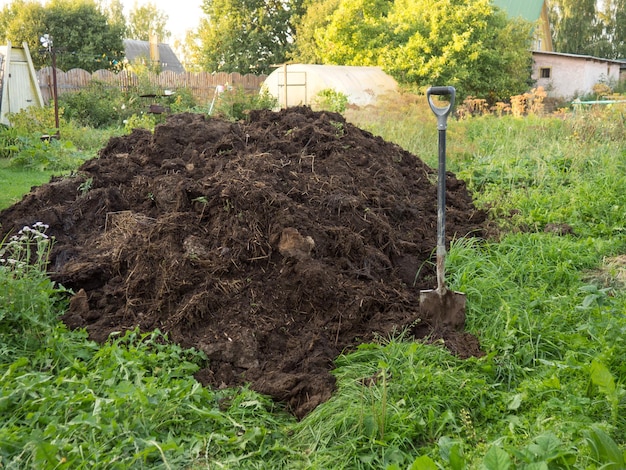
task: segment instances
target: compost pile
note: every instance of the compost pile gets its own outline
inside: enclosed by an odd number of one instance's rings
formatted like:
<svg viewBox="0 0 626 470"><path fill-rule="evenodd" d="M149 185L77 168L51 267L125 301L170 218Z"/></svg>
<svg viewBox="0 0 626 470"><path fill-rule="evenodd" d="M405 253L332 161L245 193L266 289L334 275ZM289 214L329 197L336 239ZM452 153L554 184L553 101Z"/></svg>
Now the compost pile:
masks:
<svg viewBox="0 0 626 470"><path fill-rule="evenodd" d="M441 338L452 352L462 357L481 354L477 339L463 331L464 317L445 323L420 315L419 290L437 287L432 262L436 239L437 201L436 172L411 153L347 122L341 115L298 107L278 112L253 110L245 121L234 123L190 113L172 115L152 133L143 129L110 140L98 158L85 162L74 176L52 179L49 183L32 189L20 202L0 213L2 235L39 221L49 225L48 234L56 237L49 264L52 279L75 292L63 320L71 328L85 328L93 340L104 342L111 333L140 327L142 331L160 329L181 346L198 348L208 354L209 364L195 375L206 386L223 387L250 383L252 388L283 402L299 418L330 397L335 385L331 371L335 356L361 343L408 329L416 338ZM464 183L447 173L447 238L481 234L486 214L475 209Z"/></svg>

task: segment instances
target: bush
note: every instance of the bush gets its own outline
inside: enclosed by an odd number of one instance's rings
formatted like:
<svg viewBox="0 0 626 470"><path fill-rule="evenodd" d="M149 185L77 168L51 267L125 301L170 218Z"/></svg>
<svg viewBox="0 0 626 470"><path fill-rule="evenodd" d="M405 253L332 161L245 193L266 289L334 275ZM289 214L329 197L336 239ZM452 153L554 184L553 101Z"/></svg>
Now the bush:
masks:
<svg viewBox="0 0 626 470"><path fill-rule="evenodd" d="M278 106L278 101L264 88L260 94L247 92L241 87L224 91L219 97L215 105L215 114L226 119L235 120L233 121L244 119L247 111L258 109L273 109Z"/></svg>
<svg viewBox="0 0 626 470"><path fill-rule="evenodd" d="M20 167L42 171L59 170L57 171L71 170L76 168L85 160L85 156L79 152L73 144L69 141L62 141L54 138L50 139L42 139L36 136L27 137L23 136L18 139L15 153L11 158L11 166Z"/></svg>
<svg viewBox="0 0 626 470"><path fill-rule="evenodd" d="M322 110L340 113L344 113L348 103L348 97L344 93L328 88L320 91L314 98L314 103L316 107Z"/></svg>
<svg viewBox="0 0 626 470"><path fill-rule="evenodd" d="M11 125L19 135L35 135L52 134L56 133L55 124L54 110L52 106L39 107L31 106L21 110L16 113L9 113L8 118ZM63 118L63 109L59 107L59 119Z"/></svg>
<svg viewBox="0 0 626 470"><path fill-rule="evenodd" d="M81 125L100 128L118 125L128 116L133 113L132 108L132 100L117 87L113 87L105 83L93 80L87 87L76 92L66 93L59 97L59 106L64 109L64 117Z"/></svg>
<svg viewBox="0 0 626 470"><path fill-rule="evenodd" d="M87 87L75 92L63 94L59 99L59 104L64 110L64 117L68 120L74 121L79 125L100 128L120 126L133 115L138 115L146 111L150 104L142 95L157 95L155 99L159 104L168 108L173 112L179 112L194 108L195 100L190 90L183 88L177 89L173 94L165 96L163 92L151 84L140 82L139 86L125 92L121 91L118 87L94 80Z"/></svg>
<svg viewBox="0 0 626 470"><path fill-rule="evenodd" d="M0 128L0 158L10 158L18 149L18 141L19 133L17 129L1 125Z"/></svg>

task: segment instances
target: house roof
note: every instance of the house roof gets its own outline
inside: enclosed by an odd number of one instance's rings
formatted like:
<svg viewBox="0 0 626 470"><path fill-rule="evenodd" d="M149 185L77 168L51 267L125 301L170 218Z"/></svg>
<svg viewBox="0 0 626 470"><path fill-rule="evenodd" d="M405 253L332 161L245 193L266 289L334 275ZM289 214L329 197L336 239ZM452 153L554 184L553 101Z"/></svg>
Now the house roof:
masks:
<svg viewBox="0 0 626 470"><path fill-rule="evenodd" d="M567 57L576 59L597 61L602 62L610 63L614 63L624 65L623 60L617 59L611 59L603 58L587 55L576 54L570 53L566 53L547 51L533 51L532 53L533 55L540 54L554 56Z"/></svg>
<svg viewBox="0 0 626 470"><path fill-rule="evenodd" d="M493 5L503 10L511 17L521 17L526 20L532 22L539 20L544 2L546 0L492 0Z"/></svg>
<svg viewBox="0 0 626 470"><path fill-rule="evenodd" d="M172 71L178 73L186 72L183 66L169 45L164 43L158 43L159 60L161 69L163 71ZM150 59L150 45L149 41L145 41L128 39L124 39L125 54L128 61L132 62L136 59L142 57L146 59Z"/></svg>

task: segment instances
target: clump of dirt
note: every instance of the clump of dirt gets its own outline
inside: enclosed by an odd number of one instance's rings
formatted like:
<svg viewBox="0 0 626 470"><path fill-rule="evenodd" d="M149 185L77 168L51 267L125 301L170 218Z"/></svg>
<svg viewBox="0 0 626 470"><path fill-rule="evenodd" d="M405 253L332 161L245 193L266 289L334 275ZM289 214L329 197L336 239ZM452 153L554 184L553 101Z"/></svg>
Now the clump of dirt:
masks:
<svg viewBox="0 0 626 470"><path fill-rule="evenodd" d="M104 342L111 333L140 327L144 332L158 328L183 347L196 347L208 354L209 366L196 375L203 384L219 387L250 383L253 389L282 401L299 418L330 397L334 388L333 359L344 349L407 328L419 339L427 334L444 339L448 348L461 357L481 354L477 338L463 332L464 317L445 325L419 311L419 290L436 286L431 260L436 242L437 196L434 171L412 154L346 122L341 115L298 107L278 112L253 111L245 122L233 123L190 113L172 115L152 133L141 129L109 141L98 157L83 164L75 176L54 179L32 190L22 201L0 213L2 234L39 221L47 224L55 242L51 255L50 276L75 292L63 321L71 328L85 328L93 340ZM450 237L481 233L486 214L476 210L463 182L447 174L447 233Z"/></svg>

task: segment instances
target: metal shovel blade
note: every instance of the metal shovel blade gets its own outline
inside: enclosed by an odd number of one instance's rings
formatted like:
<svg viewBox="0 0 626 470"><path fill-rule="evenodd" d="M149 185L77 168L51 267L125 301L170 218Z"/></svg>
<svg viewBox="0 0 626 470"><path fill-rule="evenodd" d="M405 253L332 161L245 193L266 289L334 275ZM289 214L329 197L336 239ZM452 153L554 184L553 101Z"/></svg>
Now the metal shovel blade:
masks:
<svg viewBox="0 0 626 470"><path fill-rule="evenodd" d="M440 87L430 87L427 91L428 102L438 121L439 146L438 151L438 189L437 246L437 289L420 291L420 310L425 320L429 322L437 329L463 329L465 322L466 298L464 293L448 290L445 283L445 207L446 185L446 140L447 118L454 104L455 96L455 88L447 86ZM448 95L450 99L449 105L442 107L436 106L431 99L431 95Z"/></svg>
<svg viewBox="0 0 626 470"><path fill-rule="evenodd" d="M435 329L450 329L459 330L463 329L465 325L466 297L464 293L448 290L446 289L445 294L436 289L432 290L424 290L420 291L420 311L426 321L430 321Z"/></svg>

